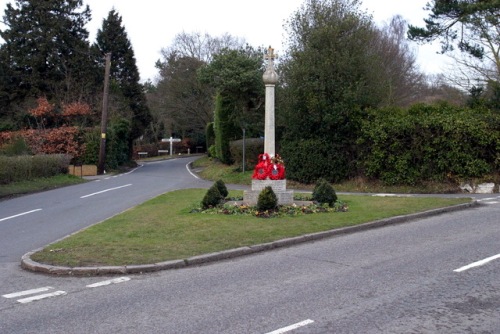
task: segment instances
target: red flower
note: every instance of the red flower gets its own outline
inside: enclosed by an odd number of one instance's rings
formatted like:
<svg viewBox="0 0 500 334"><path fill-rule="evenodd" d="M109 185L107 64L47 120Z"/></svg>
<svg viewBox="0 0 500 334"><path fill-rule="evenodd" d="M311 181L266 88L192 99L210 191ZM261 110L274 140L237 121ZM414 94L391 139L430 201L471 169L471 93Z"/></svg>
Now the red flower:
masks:
<svg viewBox="0 0 500 334"><path fill-rule="evenodd" d="M283 165L281 164L272 164L268 166L268 175L271 180L280 180L285 179L285 169Z"/></svg>
<svg viewBox="0 0 500 334"><path fill-rule="evenodd" d="M254 172L252 176L253 179L264 180L268 177L268 163L264 161L261 161L261 162L257 164L254 170Z"/></svg>

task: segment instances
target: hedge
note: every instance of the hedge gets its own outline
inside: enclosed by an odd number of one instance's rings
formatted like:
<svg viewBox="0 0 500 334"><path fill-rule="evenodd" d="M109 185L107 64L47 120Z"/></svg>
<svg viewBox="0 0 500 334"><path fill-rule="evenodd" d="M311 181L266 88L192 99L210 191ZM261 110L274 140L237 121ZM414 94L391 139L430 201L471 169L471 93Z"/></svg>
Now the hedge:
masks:
<svg viewBox="0 0 500 334"><path fill-rule="evenodd" d="M443 181L481 177L499 170L500 158L498 149L500 145L500 115L486 109L471 109L444 104L432 105L417 104L408 109L389 108L372 111L362 127L362 134L358 142L361 152L360 165L366 176L377 178L388 184L402 184L413 185L426 180Z"/></svg>
<svg viewBox="0 0 500 334"><path fill-rule="evenodd" d="M0 184L7 184L13 182L22 181L54 176L60 174L67 174L69 163L71 159L70 155L58 154L52 154L50 155L23 155L11 157L0 155Z"/></svg>

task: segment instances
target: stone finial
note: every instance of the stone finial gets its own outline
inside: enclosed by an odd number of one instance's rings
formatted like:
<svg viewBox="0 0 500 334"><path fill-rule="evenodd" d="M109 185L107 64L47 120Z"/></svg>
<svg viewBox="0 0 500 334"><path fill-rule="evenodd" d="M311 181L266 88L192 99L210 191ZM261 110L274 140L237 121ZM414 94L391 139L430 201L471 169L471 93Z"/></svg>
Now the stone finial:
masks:
<svg viewBox="0 0 500 334"><path fill-rule="evenodd" d="M265 84L274 85L276 84L279 78L277 74L274 69L274 61L277 57L277 56L274 52L274 50L270 45L268 49L264 57L264 58L267 62L266 70L265 71L263 75L263 80Z"/></svg>

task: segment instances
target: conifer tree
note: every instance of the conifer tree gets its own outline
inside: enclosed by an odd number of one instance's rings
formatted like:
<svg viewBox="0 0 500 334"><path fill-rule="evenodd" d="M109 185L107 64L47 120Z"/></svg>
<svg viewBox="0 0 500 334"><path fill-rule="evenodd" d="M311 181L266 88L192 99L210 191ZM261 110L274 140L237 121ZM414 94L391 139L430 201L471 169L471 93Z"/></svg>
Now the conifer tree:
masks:
<svg viewBox="0 0 500 334"><path fill-rule="evenodd" d="M12 81L18 84L15 94L18 99L43 96L61 101L71 101L89 94L94 85L93 59L89 54L88 32L84 26L90 21L91 13L88 6L83 7L82 0L16 0L12 3L8 3L5 10L3 19L7 29L0 31L0 35L5 42L0 48L12 76Z"/></svg>
<svg viewBox="0 0 500 334"><path fill-rule="evenodd" d="M132 46L122 22L122 18L114 9L109 12L107 19L103 20L102 28L98 30L94 47L98 49L101 54L111 53L111 68L110 73L113 89L111 94L115 94L117 99L122 101L129 113L119 115L131 121L131 128L128 140L130 158L132 153L132 142L143 134L151 119L143 86L140 83L140 76Z"/></svg>

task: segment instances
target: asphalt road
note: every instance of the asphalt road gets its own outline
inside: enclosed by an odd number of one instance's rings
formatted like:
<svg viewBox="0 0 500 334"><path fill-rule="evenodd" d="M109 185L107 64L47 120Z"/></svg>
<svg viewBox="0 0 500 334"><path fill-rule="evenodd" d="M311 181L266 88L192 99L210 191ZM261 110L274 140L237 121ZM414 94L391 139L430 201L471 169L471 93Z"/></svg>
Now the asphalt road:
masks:
<svg viewBox="0 0 500 334"><path fill-rule="evenodd" d="M19 269L19 257L26 252L108 217L165 191L187 187L205 187L211 184L194 178L184 167L188 160L181 159L168 163L149 164L130 174L40 194L0 202L0 219L40 208L40 210L0 222L0 333L286 333L427 333L500 333L500 221L500 207L497 194L485 202L490 204L397 225L384 227L206 265L150 274L106 277L52 277L30 273ZM489 260L474 267L464 267L484 259ZM40 296L51 296L37 301Z"/></svg>

